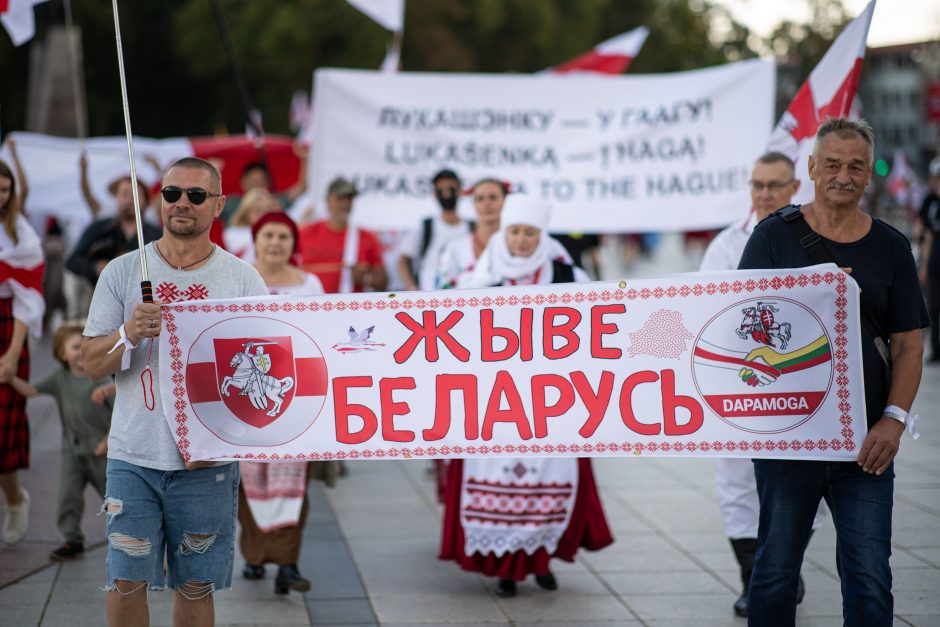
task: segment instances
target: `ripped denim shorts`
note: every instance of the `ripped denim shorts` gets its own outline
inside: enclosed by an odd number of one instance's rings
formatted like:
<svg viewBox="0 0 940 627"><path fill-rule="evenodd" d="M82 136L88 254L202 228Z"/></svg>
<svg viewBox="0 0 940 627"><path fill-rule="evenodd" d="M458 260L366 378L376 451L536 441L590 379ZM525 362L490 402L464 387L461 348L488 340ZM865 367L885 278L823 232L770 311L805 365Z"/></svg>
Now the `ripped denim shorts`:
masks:
<svg viewBox="0 0 940 627"><path fill-rule="evenodd" d="M165 471L146 468L109 458L107 468L107 487L102 512L107 518L107 534L109 545L106 568L107 590L116 590L115 581L146 582L150 589L159 590L167 586L189 597L200 598L230 587L232 578L239 475L238 464L233 463L190 470Z"/></svg>

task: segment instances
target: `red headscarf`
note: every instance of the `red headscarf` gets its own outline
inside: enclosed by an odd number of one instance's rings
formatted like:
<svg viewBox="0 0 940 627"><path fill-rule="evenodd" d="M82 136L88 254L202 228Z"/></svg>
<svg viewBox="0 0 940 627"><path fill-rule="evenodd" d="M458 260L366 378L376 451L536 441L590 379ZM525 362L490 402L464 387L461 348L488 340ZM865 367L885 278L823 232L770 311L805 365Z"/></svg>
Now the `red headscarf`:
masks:
<svg viewBox="0 0 940 627"><path fill-rule="evenodd" d="M291 258L293 263L293 257L297 255L299 247L299 231L295 222L284 211L272 211L262 215L251 227L252 239L253 241L257 239L257 235L261 228L267 224L273 222L282 224L286 226L290 229L294 240Z"/></svg>

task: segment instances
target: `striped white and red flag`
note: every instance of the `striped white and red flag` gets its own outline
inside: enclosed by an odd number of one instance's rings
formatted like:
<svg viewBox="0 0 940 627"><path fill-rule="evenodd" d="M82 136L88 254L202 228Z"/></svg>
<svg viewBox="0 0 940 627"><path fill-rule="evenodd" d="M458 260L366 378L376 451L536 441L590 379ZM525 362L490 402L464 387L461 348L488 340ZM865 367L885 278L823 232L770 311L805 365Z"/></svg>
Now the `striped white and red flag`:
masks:
<svg viewBox="0 0 940 627"><path fill-rule="evenodd" d="M583 72L589 72L605 74L621 74L625 72L642 47L649 34L649 29L643 25L628 32L604 41L591 50L557 66L546 69L545 73L560 74Z"/></svg>
<svg viewBox="0 0 940 627"><path fill-rule="evenodd" d="M30 334L37 338L41 337L43 317L45 310L42 286L44 267L44 260L41 242L37 234L22 216L18 216L15 224L17 239L16 243L9 235L4 227L0 226L0 288L13 296L13 317L27 325Z"/></svg>
<svg viewBox="0 0 940 627"><path fill-rule="evenodd" d="M35 29L34 6L47 0L0 0L0 23L2 23L15 46L20 46L34 37Z"/></svg>
<svg viewBox="0 0 940 627"><path fill-rule="evenodd" d="M864 60L867 38L876 0L872 0L860 15L846 26L808 77L778 122L768 141L768 151L780 151L792 158L796 165L796 173L802 184L793 201L801 203L811 200L814 194L814 188L808 177L808 158L811 153L816 131L827 118L850 116Z"/></svg>

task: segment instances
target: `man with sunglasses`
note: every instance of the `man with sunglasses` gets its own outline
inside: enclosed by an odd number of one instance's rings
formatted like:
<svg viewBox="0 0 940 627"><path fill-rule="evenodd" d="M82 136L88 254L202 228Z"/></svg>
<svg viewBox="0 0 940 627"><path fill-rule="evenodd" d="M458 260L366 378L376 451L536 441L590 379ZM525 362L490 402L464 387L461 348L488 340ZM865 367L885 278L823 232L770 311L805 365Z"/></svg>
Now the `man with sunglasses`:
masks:
<svg viewBox="0 0 940 627"><path fill-rule="evenodd" d="M433 176L432 183L435 197L440 207L440 214L423 219L419 227L405 236L399 249L400 253L397 265L398 271L407 290L433 290L440 251L447 242L471 234L471 224L457 216L457 206L461 191L459 177L453 170L443 169Z"/></svg>
<svg viewBox="0 0 940 627"><path fill-rule="evenodd" d="M109 549L106 568L107 614L110 626L148 624L147 589L174 588L174 625L213 625L214 619L213 593L231 585L237 500L238 465L233 463L184 462L164 415L159 383L146 375L158 376L160 355L157 337L161 331L160 303L213 298L233 298L265 295L269 292L255 269L210 242L209 228L224 206L219 170L202 159L187 156L171 165L163 177L161 214L165 227L163 237L145 247L156 303L141 303L139 253L128 253L112 261L102 272L92 300L82 349L88 376L101 377L114 374L117 390L108 448L107 491L102 513L106 514Z"/></svg>
<svg viewBox="0 0 940 627"><path fill-rule="evenodd" d="M752 170L750 184L752 207L747 217L720 232L708 246L701 262L700 271L736 270L749 238L756 225L779 209L788 205L800 186L800 182L795 176L794 164L788 156L778 152L768 152L757 159ZM733 603L733 611L738 616L747 616L747 601L753 564L758 547L759 504L753 465L750 459L720 458L715 460L716 491L726 533L738 562L744 591ZM812 529L818 528L824 520L826 509L821 503ZM803 600L802 580L798 599Z"/></svg>

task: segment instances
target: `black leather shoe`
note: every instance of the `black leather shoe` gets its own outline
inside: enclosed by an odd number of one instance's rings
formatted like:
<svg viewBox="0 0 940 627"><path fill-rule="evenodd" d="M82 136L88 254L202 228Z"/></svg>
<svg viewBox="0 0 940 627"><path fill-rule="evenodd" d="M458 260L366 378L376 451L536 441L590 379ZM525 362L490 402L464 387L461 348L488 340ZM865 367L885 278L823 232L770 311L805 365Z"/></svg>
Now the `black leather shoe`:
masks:
<svg viewBox="0 0 940 627"><path fill-rule="evenodd" d="M274 589L275 594L286 594L291 590L299 592L305 592L310 590L310 582L300 574L295 564L280 566L276 577Z"/></svg>
<svg viewBox="0 0 940 627"><path fill-rule="evenodd" d="M546 590L553 591L558 589L558 584L554 575L550 572L544 575L537 575L535 578L537 585Z"/></svg>
<svg viewBox="0 0 940 627"><path fill-rule="evenodd" d="M516 582L509 579L500 579L497 584L495 591L496 595L503 598L510 598L516 596L517 591Z"/></svg>
<svg viewBox="0 0 940 627"><path fill-rule="evenodd" d="M262 579L265 574L265 570L264 565L257 565L246 563L243 569L242 574L245 579L254 580Z"/></svg>
<svg viewBox="0 0 940 627"><path fill-rule="evenodd" d="M803 579L800 574L797 595L797 605L801 604L805 595L805 584Z"/></svg>
<svg viewBox="0 0 940 627"><path fill-rule="evenodd" d="M747 604L748 600L748 592L746 591L734 602L733 606L734 614L740 617L747 617L748 613L748 608Z"/></svg>

